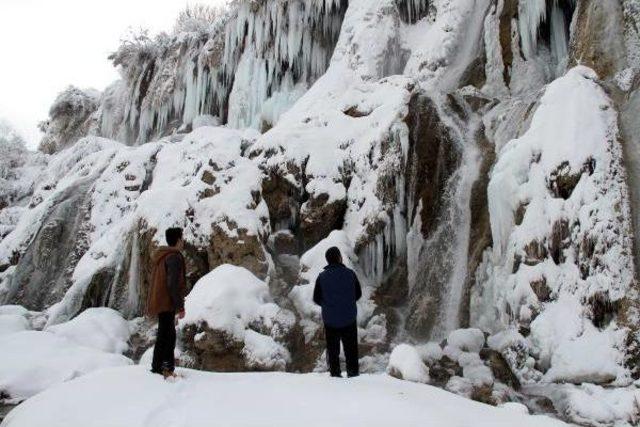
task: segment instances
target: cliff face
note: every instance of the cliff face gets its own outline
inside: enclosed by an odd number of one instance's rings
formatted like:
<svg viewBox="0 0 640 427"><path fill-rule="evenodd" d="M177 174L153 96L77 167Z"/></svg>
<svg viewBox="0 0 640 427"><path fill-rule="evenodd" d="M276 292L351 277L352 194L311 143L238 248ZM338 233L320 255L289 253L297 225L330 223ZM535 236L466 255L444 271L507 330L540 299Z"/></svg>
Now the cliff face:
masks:
<svg viewBox="0 0 640 427"><path fill-rule="evenodd" d="M0 214L19 208L22 216L0 243L0 301L47 311L49 325L68 320L87 307L107 305L132 318L141 314L149 282L149 256L169 225L185 228L191 285L220 265L232 264L248 270L269 289L259 304L282 311L279 315L259 316L226 330L205 315L185 324L183 347L195 366L219 369L313 369L321 364L321 320L310 296L326 247L338 245L366 288L358 317L367 369L382 370L393 342L441 341L457 328L470 326L508 338L495 347L521 382L583 382L627 384L639 374L633 367L638 355L637 232L637 134L638 6L634 1L524 0L239 1L206 32L178 34L124 45L112 56L124 76L98 97L70 89L53 107L42 149L48 152L28 201L10 200ZM251 350L257 339L269 340L271 352L257 362Z"/></svg>

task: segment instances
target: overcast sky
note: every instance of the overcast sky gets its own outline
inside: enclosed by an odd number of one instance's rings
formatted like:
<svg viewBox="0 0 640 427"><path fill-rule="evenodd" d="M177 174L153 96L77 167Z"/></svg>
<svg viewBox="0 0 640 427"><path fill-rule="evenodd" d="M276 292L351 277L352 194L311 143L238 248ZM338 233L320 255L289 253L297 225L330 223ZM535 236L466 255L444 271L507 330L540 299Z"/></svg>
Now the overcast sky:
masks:
<svg viewBox="0 0 640 427"><path fill-rule="evenodd" d="M0 117L6 118L27 140L30 147L36 147L40 136L36 126L39 121L46 119L49 108L58 93L70 84L83 88L102 89L119 77L106 56L117 48L120 40L129 28L148 28L153 33L171 29L179 11L188 5L197 3L220 4L226 0L8 0L0 0Z"/></svg>

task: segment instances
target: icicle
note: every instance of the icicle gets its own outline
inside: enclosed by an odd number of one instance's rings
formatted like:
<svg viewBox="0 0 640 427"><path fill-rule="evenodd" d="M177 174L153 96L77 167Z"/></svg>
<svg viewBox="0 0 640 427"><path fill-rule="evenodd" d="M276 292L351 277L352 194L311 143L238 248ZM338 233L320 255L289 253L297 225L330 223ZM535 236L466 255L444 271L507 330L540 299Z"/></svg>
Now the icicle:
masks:
<svg viewBox="0 0 640 427"><path fill-rule="evenodd" d="M519 0L519 30L523 53L528 60L534 57L537 50L539 28L542 22L546 20L546 0Z"/></svg>
<svg viewBox="0 0 640 427"><path fill-rule="evenodd" d="M423 18L428 14L429 8L429 0L397 0L396 3L399 9L401 18L405 23L414 24Z"/></svg>
<svg viewBox="0 0 640 427"><path fill-rule="evenodd" d="M140 276L140 252L138 234L134 233L131 251L131 255L127 277L127 299L124 311L127 316L133 316L139 312L140 298L140 286L139 282Z"/></svg>
<svg viewBox="0 0 640 427"><path fill-rule="evenodd" d="M568 31L563 12L557 1L559 0L554 0L554 4L552 8L550 28L551 34L551 40L550 40L552 56L559 68L563 68L567 65L565 63L568 56L568 41L567 37Z"/></svg>
<svg viewBox="0 0 640 427"><path fill-rule="evenodd" d="M143 143L154 137L160 136L180 124L189 124L196 117L202 114L218 115L223 123L228 119L228 112L241 106L228 105L238 79L249 72L251 83L249 87L235 89L242 90L242 117L236 116L230 125L260 127L263 113L273 121L307 88L326 71L338 37L348 0L291 0L287 2L263 2L256 10L255 3L240 2L210 35L178 34L172 39L166 37L151 41L132 53L122 53L132 57L123 61L123 84L115 85L101 109L101 131L103 135L124 139L128 143ZM271 98L277 106L265 104Z"/></svg>

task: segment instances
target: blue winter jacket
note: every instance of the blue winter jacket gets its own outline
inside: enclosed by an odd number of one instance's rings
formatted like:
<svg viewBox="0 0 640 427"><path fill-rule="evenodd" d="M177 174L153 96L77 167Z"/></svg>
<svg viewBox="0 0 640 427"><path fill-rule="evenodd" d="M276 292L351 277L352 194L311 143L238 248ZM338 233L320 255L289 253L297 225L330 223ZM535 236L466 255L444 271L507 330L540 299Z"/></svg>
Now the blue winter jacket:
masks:
<svg viewBox="0 0 640 427"><path fill-rule="evenodd" d="M325 324L330 327L336 328L340 328L351 325L356 321L357 313L356 301L362 296L361 286L355 272L342 264L329 264L325 268L319 275L316 281L314 290L313 301L322 307L322 317Z"/></svg>

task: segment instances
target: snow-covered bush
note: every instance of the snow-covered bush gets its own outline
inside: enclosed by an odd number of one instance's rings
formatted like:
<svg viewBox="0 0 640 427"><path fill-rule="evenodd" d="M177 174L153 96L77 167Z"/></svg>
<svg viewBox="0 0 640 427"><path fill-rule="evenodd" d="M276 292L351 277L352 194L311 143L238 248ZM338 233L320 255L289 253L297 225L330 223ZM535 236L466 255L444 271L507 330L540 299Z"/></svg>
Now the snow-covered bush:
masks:
<svg viewBox="0 0 640 427"><path fill-rule="evenodd" d="M188 33L205 34L211 31L216 24L225 13L223 8L210 6L203 4L196 4L192 5L189 5L179 13L178 17L174 25L174 33L178 34L183 33Z"/></svg>
<svg viewBox="0 0 640 427"><path fill-rule="evenodd" d="M18 222L26 200L31 194L39 174L46 163L46 156L27 150L24 140L12 126L7 121L0 119L0 241L12 231Z"/></svg>
<svg viewBox="0 0 640 427"><path fill-rule="evenodd" d="M82 90L73 86L69 86L57 96L49 111L49 118L39 124L40 129L44 134L39 146L39 150L48 154L56 153L62 149L71 145L83 137L97 132L96 119L93 115L98 109L101 93L93 89Z"/></svg>

